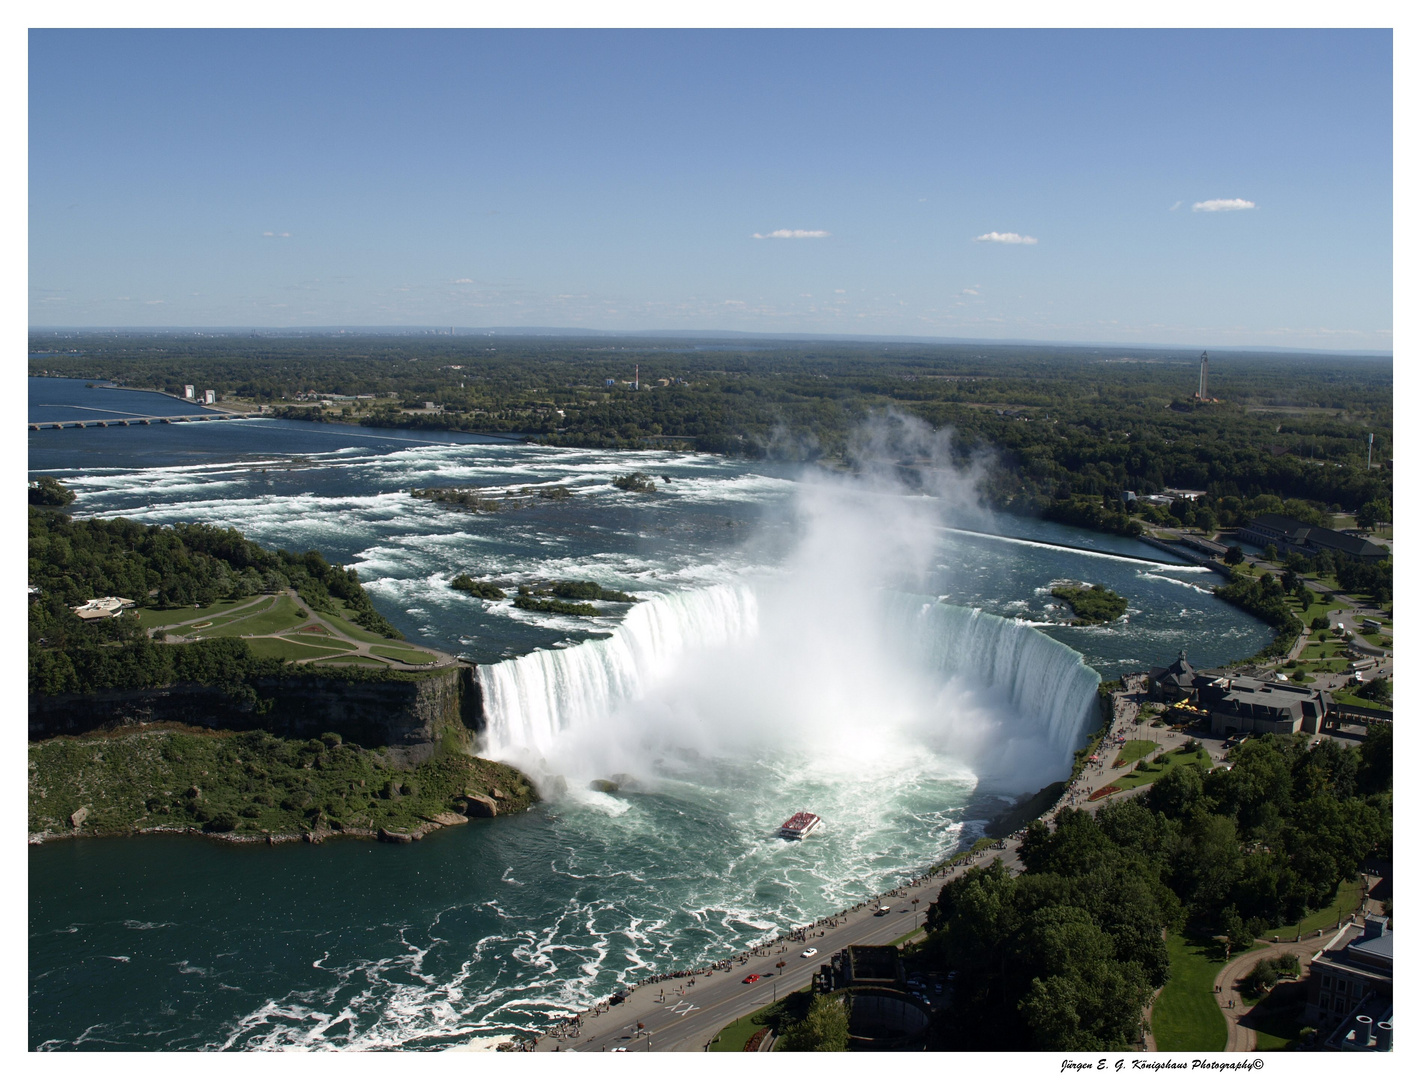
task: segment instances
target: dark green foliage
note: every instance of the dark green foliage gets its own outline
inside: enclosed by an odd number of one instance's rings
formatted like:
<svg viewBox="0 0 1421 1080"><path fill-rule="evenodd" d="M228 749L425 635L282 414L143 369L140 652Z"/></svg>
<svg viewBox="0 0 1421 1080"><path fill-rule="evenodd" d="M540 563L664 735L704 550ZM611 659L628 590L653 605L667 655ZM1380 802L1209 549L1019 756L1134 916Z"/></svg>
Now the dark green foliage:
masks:
<svg viewBox="0 0 1421 1080"><path fill-rule="evenodd" d="M30 506L55 507L63 507L74 501L75 493L52 476L42 475L31 481L28 487L28 501Z"/></svg>
<svg viewBox="0 0 1421 1080"><path fill-rule="evenodd" d="M657 490L654 482L644 473L638 471L617 477L610 482L616 487L623 491L643 493L653 493Z"/></svg>
<svg viewBox="0 0 1421 1080"><path fill-rule="evenodd" d="M492 583L478 581L466 573L461 573L450 582L451 588L465 592L472 596L486 600L497 600L504 599L506 595L502 589Z"/></svg>
<svg viewBox="0 0 1421 1080"><path fill-rule="evenodd" d="M513 602L515 607L526 610L557 614L585 616L594 616L599 614L599 610L590 603L572 603L555 599L540 599L521 589Z"/></svg>
<svg viewBox="0 0 1421 1080"><path fill-rule="evenodd" d="M481 494L479 489L448 488L411 489L410 494L414 497L457 506L473 512L496 512L504 508L505 504L503 500L487 497Z"/></svg>
<svg viewBox="0 0 1421 1080"><path fill-rule="evenodd" d="M629 603L638 600L633 596L620 591L603 588L594 581L553 581L548 586L546 591L557 597L565 599L590 600Z"/></svg>
<svg viewBox="0 0 1421 1080"><path fill-rule="evenodd" d="M293 835L319 827L335 829L408 829L424 825L432 815L457 809L464 793L490 794L497 786L506 797L498 803L502 813L527 807L535 797L525 778L510 767L457 753L440 754L412 770L397 767L383 753L343 742L335 734L309 740L281 739L259 730L234 734L162 729L119 734L53 739L30 745L29 831L69 832L68 816L81 806L88 808L85 833L112 834L160 826L201 827L205 832L258 835L262 832Z"/></svg>
<svg viewBox="0 0 1421 1080"><path fill-rule="evenodd" d="M1253 738L1232 753L1232 769L1177 768L1158 781L1144 797L1104 804L1094 816L1068 808L1059 813L1054 831L1038 821L1029 825L1019 853L1027 873L1012 879L998 863L948 883L927 913L928 953L942 965L958 971L956 1005L940 1033L948 1047L984 1050L1028 1041L1035 1049L1098 1050L1123 1048L1137 1036L1144 1001L1169 975L1162 937L1192 923L1207 935L1224 935L1236 951L1273 926L1289 923L1331 902L1340 883L1354 876L1364 859L1391 851L1390 725L1375 727L1359 751L1328 739L1307 747L1307 740L1276 736Z"/></svg>
<svg viewBox="0 0 1421 1080"><path fill-rule="evenodd" d="M148 526L120 518L75 520L64 514L30 508L28 580L40 590L29 604L29 689L34 694L85 693L101 689L137 689L190 680L233 688L282 669L279 661L254 659L243 640L220 638L170 646L150 640L133 614L85 622L70 609L95 597L114 595L132 599L144 607L187 608L294 587L311 609L337 615L337 599L353 622L391 638L402 637L374 608L355 571L328 563L317 551L300 554L266 550L234 530L202 525Z"/></svg>
<svg viewBox="0 0 1421 1080"><path fill-rule="evenodd" d="M1076 614L1072 625L1094 625L1114 620L1126 612L1127 602L1125 598L1097 583L1089 588L1072 586L1059 586L1052 588L1051 595L1068 603Z"/></svg>
<svg viewBox="0 0 1421 1080"><path fill-rule="evenodd" d="M815 995L804 1018L788 1025L776 1049L794 1052L846 1052L849 1047L849 1019L852 1003L847 995Z"/></svg>
<svg viewBox="0 0 1421 1080"><path fill-rule="evenodd" d="M1236 544L1228 547L1224 556L1225 565L1236 566L1240 564L1244 561L1244 554L1242 548Z"/></svg>
<svg viewBox="0 0 1421 1080"><path fill-rule="evenodd" d="M1278 504L1270 509L1303 517L1335 504L1349 509L1391 500L1391 469L1366 468L1366 434L1376 432L1375 462L1391 459L1392 368L1390 358L1314 358L1293 355L1217 354L1222 403L1199 406L1186 400L1197 379L1197 354L1183 350L1037 346L773 341L742 350L733 341L693 352L681 341L642 337L611 348L608 339L342 337L308 334L261 338L165 335L160 340L137 333L57 339L32 335L32 352L76 352L31 360L30 373L113 378L124 384L177 390L195 377L226 395L269 404L311 388L323 393L382 395L351 418L369 425L514 433L552 445L637 449L652 446L797 460L852 458L851 435L866 417L892 409L954 432L953 458L987 465L983 491L992 506L1110 530L1130 530L1118 500L1123 489L1151 495L1169 486L1209 491L1204 500L1158 509L1165 520L1205 528L1242 524L1242 503L1266 495ZM342 411L294 408L291 416L341 420ZM630 388L629 350L642 369L642 390ZM441 411L400 411L424 400L436 401Z"/></svg>

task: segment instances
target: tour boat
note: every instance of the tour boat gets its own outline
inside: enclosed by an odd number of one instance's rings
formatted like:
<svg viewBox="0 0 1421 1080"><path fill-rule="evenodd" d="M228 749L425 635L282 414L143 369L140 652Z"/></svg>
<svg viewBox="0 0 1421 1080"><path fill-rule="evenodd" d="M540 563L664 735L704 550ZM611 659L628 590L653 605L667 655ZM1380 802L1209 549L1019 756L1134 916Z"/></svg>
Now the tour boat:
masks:
<svg viewBox="0 0 1421 1080"><path fill-rule="evenodd" d="M799 811L781 825L778 832L782 838L797 840L802 839L822 824L822 819L818 816L807 811Z"/></svg>

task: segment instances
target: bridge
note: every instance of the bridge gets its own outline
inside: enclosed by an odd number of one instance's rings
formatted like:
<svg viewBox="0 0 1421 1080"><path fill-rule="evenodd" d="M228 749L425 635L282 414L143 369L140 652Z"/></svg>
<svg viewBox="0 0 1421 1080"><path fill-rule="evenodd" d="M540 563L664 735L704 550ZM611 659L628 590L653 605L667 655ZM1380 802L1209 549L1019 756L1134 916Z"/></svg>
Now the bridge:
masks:
<svg viewBox="0 0 1421 1080"><path fill-rule="evenodd" d="M239 420L254 418L247 414L235 413L201 413L199 414L156 416L134 416L88 420L77 420L32 422L27 425L30 431L68 428L149 426L163 424Z"/></svg>

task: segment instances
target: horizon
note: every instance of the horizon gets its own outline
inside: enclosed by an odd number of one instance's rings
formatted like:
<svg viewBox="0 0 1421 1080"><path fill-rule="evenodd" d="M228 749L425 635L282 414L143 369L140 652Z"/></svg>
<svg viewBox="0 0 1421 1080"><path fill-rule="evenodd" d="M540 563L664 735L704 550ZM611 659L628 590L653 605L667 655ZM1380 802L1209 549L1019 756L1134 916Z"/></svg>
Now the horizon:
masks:
<svg viewBox="0 0 1421 1080"><path fill-rule="evenodd" d="M32 30L28 36L29 322L41 327L428 325L583 327L598 333L762 334L1182 347L1384 352L1393 348L1393 38L1390 30L1170 30L684 31Z"/></svg>
<svg viewBox="0 0 1421 1080"><path fill-rule="evenodd" d="M1038 339L933 337L917 335L864 335L688 329L608 330L578 327L506 326L497 327L414 325L218 326L31 326L27 334L72 335L274 336L410 337L531 338L578 340L587 337L621 340L648 338L693 341L731 342L743 339L809 344L864 345L890 344L1061 349L1134 349L1158 351L1214 351L1222 355L1236 352L1275 355L1310 355L1395 359L1392 349L1333 349L1296 347L1144 342L1140 341L1081 341Z"/></svg>

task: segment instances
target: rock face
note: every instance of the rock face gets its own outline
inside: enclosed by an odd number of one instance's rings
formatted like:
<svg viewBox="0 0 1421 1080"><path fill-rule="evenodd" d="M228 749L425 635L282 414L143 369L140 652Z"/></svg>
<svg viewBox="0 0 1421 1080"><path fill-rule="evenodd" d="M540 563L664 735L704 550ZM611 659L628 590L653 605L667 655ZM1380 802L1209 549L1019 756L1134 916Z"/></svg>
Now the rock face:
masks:
<svg viewBox="0 0 1421 1080"><path fill-rule="evenodd" d="M33 740L155 722L172 722L231 730L262 729L283 737L312 738L330 731L364 747L386 747L410 765L430 758L436 744L451 738L462 748L472 752L477 734L484 729L482 690L473 667L461 665L412 679L354 680L301 673L257 682L254 699L230 695L213 686L186 684L140 691L113 691L91 694L29 698L29 738Z"/></svg>
<svg viewBox="0 0 1421 1080"><path fill-rule="evenodd" d="M80 807L70 815L70 823L76 829L80 827L87 818L88 812L87 807Z"/></svg>
<svg viewBox="0 0 1421 1080"><path fill-rule="evenodd" d="M469 817L491 818L497 815L497 803L491 797L474 793L466 793L464 799L468 807L467 812Z"/></svg>

